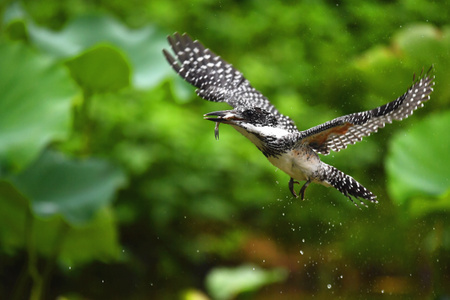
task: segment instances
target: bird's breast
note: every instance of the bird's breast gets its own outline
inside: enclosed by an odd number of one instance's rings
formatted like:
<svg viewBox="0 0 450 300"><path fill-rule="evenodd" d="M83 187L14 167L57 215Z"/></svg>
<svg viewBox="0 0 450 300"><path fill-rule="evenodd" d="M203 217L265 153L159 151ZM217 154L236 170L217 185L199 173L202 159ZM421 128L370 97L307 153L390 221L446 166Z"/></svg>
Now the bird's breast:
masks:
<svg viewBox="0 0 450 300"><path fill-rule="evenodd" d="M309 147L305 146L302 146L297 148L290 150L276 157L272 156L268 157L269 161L275 166L286 173L293 178L297 180L303 180L314 179L317 175L319 169L321 165L320 159L316 153Z"/></svg>

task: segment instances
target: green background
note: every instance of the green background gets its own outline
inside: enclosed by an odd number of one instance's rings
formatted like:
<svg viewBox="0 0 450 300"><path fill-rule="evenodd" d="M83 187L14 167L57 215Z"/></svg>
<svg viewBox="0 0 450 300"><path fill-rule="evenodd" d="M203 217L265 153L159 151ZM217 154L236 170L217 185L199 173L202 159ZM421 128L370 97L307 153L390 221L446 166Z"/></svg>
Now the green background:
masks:
<svg viewBox="0 0 450 300"><path fill-rule="evenodd" d="M388 295L394 299L445 299L450 297L450 28L450 6L444 2L419 0L393 1L174 1L86 1L1 1L0 49L0 299L331 299L378 299ZM436 85L430 101L405 121L396 122L343 151L322 158L359 181L378 196L379 203L359 210L336 190L317 185L308 187L305 201L293 199L287 187L289 177L271 165L253 145L234 130L221 125L220 141L214 140L214 124L202 120L205 113L229 108L224 104L204 101L170 69L162 54L168 34L186 32L239 69L283 114L291 116L301 131L345 114L375 108L399 97L412 84L412 76L433 65Z"/></svg>

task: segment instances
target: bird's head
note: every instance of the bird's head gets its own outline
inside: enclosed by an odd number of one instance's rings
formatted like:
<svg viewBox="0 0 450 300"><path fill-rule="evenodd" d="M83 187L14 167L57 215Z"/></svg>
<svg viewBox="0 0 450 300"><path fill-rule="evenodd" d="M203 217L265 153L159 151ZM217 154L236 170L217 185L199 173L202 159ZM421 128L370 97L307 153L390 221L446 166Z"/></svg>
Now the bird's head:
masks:
<svg viewBox="0 0 450 300"><path fill-rule="evenodd" d="M279 127L278 117L268 111L258 107L252 107L240 110L230 110L211 112L204 115L204 119L216 122L215 136L218 138L218 127L220 123L227 124L232 126L255 143L253 137L259 138L260 140L270 136L273 137L281 137L289 133L286 129Z"/></svg>

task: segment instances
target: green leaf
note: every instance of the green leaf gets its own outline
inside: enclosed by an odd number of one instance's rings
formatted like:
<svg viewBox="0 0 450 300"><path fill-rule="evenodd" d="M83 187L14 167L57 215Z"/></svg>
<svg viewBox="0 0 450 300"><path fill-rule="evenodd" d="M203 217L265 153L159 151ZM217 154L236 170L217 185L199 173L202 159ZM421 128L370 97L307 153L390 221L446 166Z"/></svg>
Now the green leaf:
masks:
<svg viewBox="0 0 450 300"><path fill-rule="evenodd" d="M425 216L432 213L437 212L450 211L450 188L447 192L440 196L436 197L429 198L423 197L417 197L411 198L409 205L409 211L411 216L418 217Z"/></svg>
<svg viewBox="0 0 450 300"><path fill-rule="evenodd" d="M31 233L31 240L38 253L47 257L51 257L55 250L59 249L58 258L68 266L76 264L88 262L95 259L104 261L110 259L116 258L119 253L119 245L117 235L115 222L112 210L108 207L102 208L96 212L92 220L81 226L72 226L64 221L61 216L54 216L48 219L35 218L32 214L28 214L30 202L9 182L2 180L0 183L0 243L2 246L1 252L12 253L18 249L25 248L26 226L28 226L28 232Z"/></svg>
<svg viewBox="0 0 450 300"><path fill-rule="evenodd" d="M114 212L112 208L108 206L99 210L91 221L83 226L73 227L67 234L66 239L61 252L60 260L65 262L67 265L90 261L94 259L102 261L106 261L117 257L119 253L119 244Z"/></svg>
<svg viewBox="0 0 450 300"><path fill-rule="evenodd" d="M75 80L86 90L92 92L115 92L129 85L130 69L125 57L116 49L107 45L100 45L88 50L76 57L66 62Z"/></svg>
<svg viewBox="0 0 450 300"><path fill-rule="evenodd" d="M431 199L435 199L443 195L450 190L450 157L448 154L450 147L450 141L447 137L450 130L450 111L438 114L435 114L424 120L415 124L412 128L406 131L402 131L395 135L390 144L389 151L386 161L386 165L388 177L388 186L389 192L395 202L400 205L405 204L409 199L421 197L422 201L426 201L424 197L431 197Z"/></svg>
<svg viewBox="0 0 450 300"><path fill-rule="evenodd" d="M206 282L207 288L213 299L231 299L242 293L255 291L264 286L273 283L283 281L286 277L286 272L282 269L265 270L253 265L244 265L236 268L215 268L207 275Z"/></svg>
<svg viewBox="0 0 450 300"><path fill-rule="evenodd" d="M31 201L33 212L39 216L47 218L60 214L71 224L82 224L88 222L97 211L112 201L115 191L125 183L125 177L121 170L105 161L96 159L72 160L59 153L52 151L45 151L39 159L27 169L10 180Z"/></svg>
<svg viewBox="0 0 450 300"><path fill-rule="evenodd" d="M9 252L21 247L24 245L25 231L25 227L27 215L27 211L29 210L29 201L10 183L4 180L0 180L0 243L2 246L2 251Z"/></svg>
<svg viewBox="0 0 450 300"><path fill-rule="evenodd" d="M71 101L77 94L77 90L66 69L54 63L48 58L38 55L19 43L8 43L0 41L0 145L0 163L7 163L11 166L17 168L23 167L33 160L50 140L65 138L70 128L71 110Z"/></svg>
<svg viewBox="0 0 450 300"><path fill-rule="evenodd" d="M32 236L35 247L39 253L47 257L51 257L55 250L59 250L58 255L58 259L68 267L75 267L82 263L86 263L93 260L107 261L118 257L119 251L119 246L116 225L113 210L109 207L103 207L97 211L91 220L82 225L68 225L65 220L58 216L47 219L34 218L32 227L33 236Z"/></svg>
<svg viewBox="0 0 450 300"><path fill-rule="evenodd" d="M413 24L397 32L394 38L394 43L398 49L399 49L405 54L409 56L418 58L421 57L430 57L430 54L438 55L442 53L444 44L441 38L442 33L440 29L430 24Z"/></svg>
<svg viewBox="0 0 450 300"><path fill-rule="evenodd" d="M10 22L5 30L5 33L6 31L9 38L9 39L14 40L19 40L17 41L23 40L27 40L28 38L27 32L26 29L26 25L24 21L22 20L15 20L17 21Z"/></svg>
<svg viewBox="0 0 450 300"><path fill-rule="evenodd" d="M91 14L78 17L70 21L64 29L59 32L55 32L29 22L29 33L32 43L42 50L57 57L64 58L70 57L76 55L98 43L107 43L116 46L124 52L131 62L133 72L132 77L132 81L135 86L139 88L149 88L155 86L170 74L172 74L170 69L163 57L161 51L165 46L167 48L166 35L161 32L154 27L148 26L138 29L129 29L115 19L109 16L96 14Z"/></svg>

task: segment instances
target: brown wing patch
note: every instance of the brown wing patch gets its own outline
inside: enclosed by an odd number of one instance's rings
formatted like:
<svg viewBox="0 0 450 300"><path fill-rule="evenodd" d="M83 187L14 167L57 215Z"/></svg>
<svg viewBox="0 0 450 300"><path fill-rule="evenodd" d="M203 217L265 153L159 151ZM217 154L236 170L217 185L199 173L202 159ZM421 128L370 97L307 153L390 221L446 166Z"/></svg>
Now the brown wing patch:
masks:
<svg viewBox="0 0 450 300"><path fill-rule="evenodd" d="M345 124L337 126L335 126L312 136L306 139L307 142L314 148L321 148L322 145L328 140L331 135L342 135L346 134L349 128L353 126L354 126L354 124L347 122Z"/></svg>

